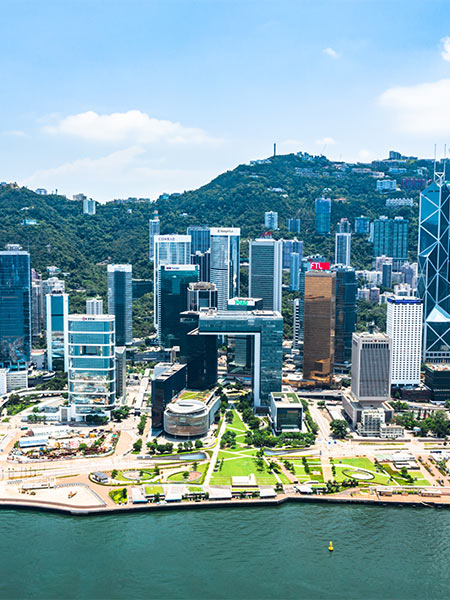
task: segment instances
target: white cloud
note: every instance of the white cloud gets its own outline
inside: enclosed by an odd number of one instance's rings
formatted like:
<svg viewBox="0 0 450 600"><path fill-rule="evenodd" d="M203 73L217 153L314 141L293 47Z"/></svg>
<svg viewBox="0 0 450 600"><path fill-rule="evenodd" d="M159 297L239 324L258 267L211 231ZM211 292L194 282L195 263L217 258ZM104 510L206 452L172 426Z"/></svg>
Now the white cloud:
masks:
<svg viewBox="0 0 450 600"><path fill-rule="evenodd" d="M392 112L398 128L406 133L436 135L445 135L450 134L450 79L446 78L435 82L425 83L409 86L400 86L389 88L379 96L379 102L382 107Z"/></svg>
<svg viewBox="0 0 450 600"><path fill-rule="evenodd" d="M361 149L358 153L358 160L365 163L370 162L375 159L376 156L375 153L370 150L366 149Z"/></svg>
<svg viewBox="0 0 450 600"><path fill-rule="evenodd" d="M56 167L37 171L20 183L33 189L37 187L45 187L49 189L56 189L70 197L75 193L84 192L100 201L110 200L116 197L126 197L131 196L148 197L155 199L163 192L182 191L195 188L206 183L218 173L214 171L175 167L171 169L160 168L165 160L159 158L155 161L147 156L145 147L136 145L98 158L87 157L64 163Z"/></svg>
<svg viewBox="0 0 450 600"><path fill-rule="evenodd" d="M441 52L441 55L444 60L450 62L450 36L449 38L448 36L441 39L441 43L443 48Z"/></svg>
<svg viewBox="0 0 450 600"><path fill-rule="evenodd" d="M322 50L323 54L336 60L337 59L339 59L341 55L335 50L333 48L329 47L326 48Z"/></svg>
<svg viewBox="0 0 450 600"><path fill-rule="evenodd" d="M55 124L44 127L45 132L56 135L66 135L81 138L88 141L105 142L125 142L129 144L143 144L164 143L176 145L189 144L216 144L221 141L210 137L203 129L185 126L173 121L158 119L138 110L131 110L123 113L99 114L92 111L67 116Z"/></svg>
<svg viewBox="0 0 450 600"><path fill-rule="evenodd" d="M296 151L300 151L304 145L303 141L296 139L287 139L277 143L277 151L283 152L287 153Z"/></svg>
<svg viewBox="0 0 450 600"><path fill-rule="evenodd" d="M316 145L324 146L325 145L332 145L336 144L336 141L331 137L323 137L325 138L318 139L315 141Z"/></svg>
<svg viewBox="0 0 450 600"><path fill-rule="evenodd" d="M25 137L26 135L24 131L18 130L12 130L8 131L4 131L2 135L6 135L14 137Z"/></svg>

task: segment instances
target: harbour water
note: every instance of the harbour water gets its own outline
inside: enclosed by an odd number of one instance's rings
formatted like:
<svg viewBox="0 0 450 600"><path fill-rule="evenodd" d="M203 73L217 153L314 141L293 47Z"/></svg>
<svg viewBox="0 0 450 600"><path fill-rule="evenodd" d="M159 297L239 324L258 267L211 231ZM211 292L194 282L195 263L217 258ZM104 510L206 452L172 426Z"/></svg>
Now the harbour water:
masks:
<svg viewBox="0 0 450 600"><path fill-rule="evenodd" d="M311 504L298 503L274 508L246 508L163 511L151 514L143 512L93 517L72 517L55 514L26 511L0 510L1 558L0 598L91 599L97 598L158 599L342 599L430 599L450 597L449 553L450 549L450 510ZM335 549L332 553L327 550L331 539Z"/></svg>

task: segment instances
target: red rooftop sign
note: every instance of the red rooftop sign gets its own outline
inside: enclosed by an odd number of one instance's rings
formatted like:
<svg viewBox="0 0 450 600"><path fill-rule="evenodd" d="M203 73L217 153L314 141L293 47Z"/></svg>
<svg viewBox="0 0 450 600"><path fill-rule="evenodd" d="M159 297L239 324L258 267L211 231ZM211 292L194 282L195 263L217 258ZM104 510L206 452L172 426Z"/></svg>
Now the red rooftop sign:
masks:
<svg viewBox="0 0 450 600"><path fill-rule="evenodd" d="M327 271L330 267L330 263L328 262L314 262L310 261L311 270Z"/></svg>

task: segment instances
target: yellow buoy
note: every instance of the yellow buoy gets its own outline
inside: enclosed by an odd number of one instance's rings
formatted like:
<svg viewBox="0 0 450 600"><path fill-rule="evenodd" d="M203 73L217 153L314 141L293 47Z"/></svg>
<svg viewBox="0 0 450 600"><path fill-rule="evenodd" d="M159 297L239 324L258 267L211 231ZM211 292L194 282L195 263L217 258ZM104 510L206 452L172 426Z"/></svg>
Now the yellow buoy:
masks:
<svg viewBox="0 0 450 600"><path fill-rule="evenodd" d="M328 548L331 553L333 550L334 550L333 545L331 540Z"/></svg>

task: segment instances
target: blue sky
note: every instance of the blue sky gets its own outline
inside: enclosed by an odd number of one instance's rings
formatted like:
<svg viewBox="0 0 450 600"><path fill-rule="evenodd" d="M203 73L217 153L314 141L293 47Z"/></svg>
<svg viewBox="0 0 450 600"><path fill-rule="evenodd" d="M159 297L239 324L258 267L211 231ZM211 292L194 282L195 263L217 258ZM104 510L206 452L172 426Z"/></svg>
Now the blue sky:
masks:
<svg viewBox="0 0 450 600"><path fill-rule="evenodd" d="M44 187L70 195L81 191L101 201L116 197L141 196L157 197L162 191L181 191L202 185L216 175L243 162L270 155L275 141L280 153L304 150L352 161L386 157L389 148L420 156L432 156L435 143L450 146L450 2L435 0L335 0L331 1L199 0L53 0L0 0L2 20L0 42L0 180L15 181L33 188Z"/></svg>

